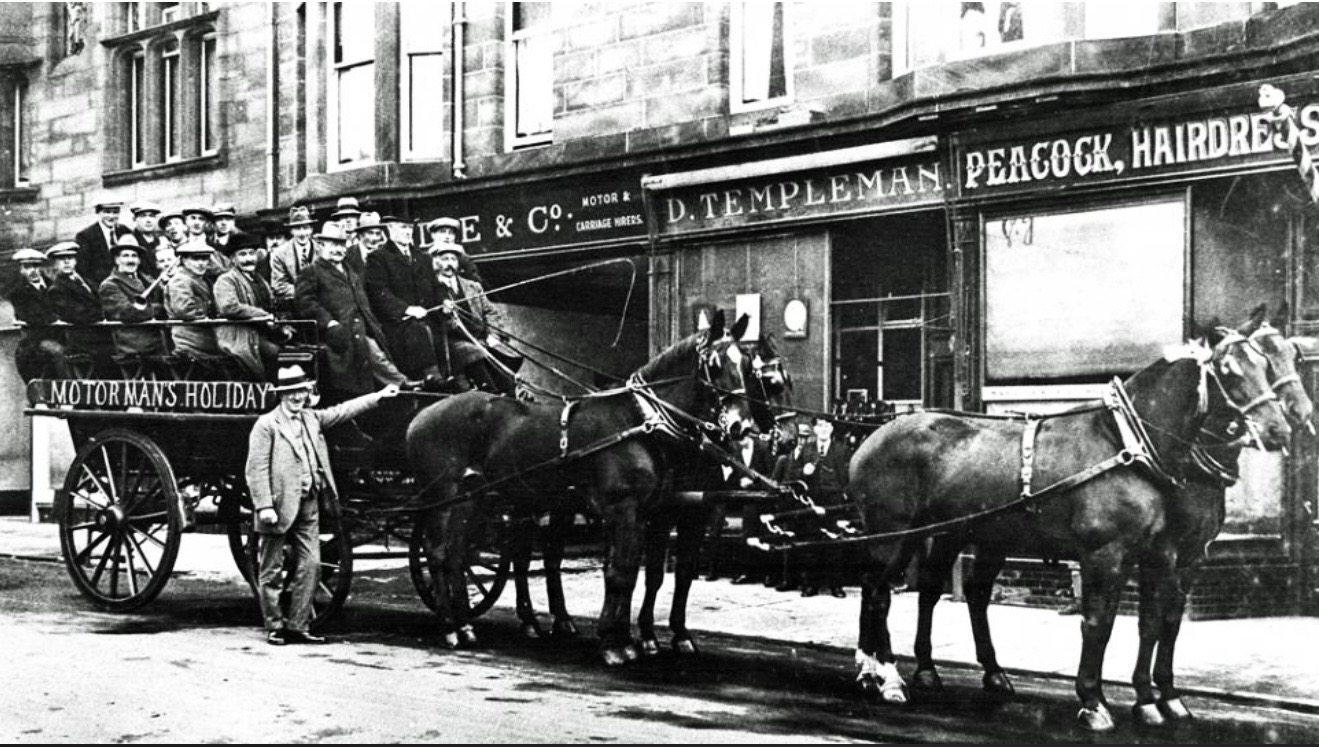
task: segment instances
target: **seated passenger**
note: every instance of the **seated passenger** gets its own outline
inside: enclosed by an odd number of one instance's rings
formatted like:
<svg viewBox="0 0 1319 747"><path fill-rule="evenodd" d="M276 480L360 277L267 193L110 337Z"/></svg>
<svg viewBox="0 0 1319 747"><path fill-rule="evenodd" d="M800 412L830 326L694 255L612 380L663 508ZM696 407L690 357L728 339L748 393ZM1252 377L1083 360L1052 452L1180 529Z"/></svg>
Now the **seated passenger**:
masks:
<svg viewBox="0 0 1319 747"><path fill-rule="evenodd" d="M275 325L273 293L269 283L256 271L262 242L260 238L247 234L238 234L229 246L233 267L218 277L213 288L218 317L231 320L246 320L252 323L220 326L216 333L219 347L238 361L246 373L256 380L265 380L267 371L276 370L280 348L275 340L286 341L292 336L289 327Z"/></svg>
<svg viewBox="0 0 1319 747"><path fill-rule="evenodd" d="M459 277L459 264L466 251L458 243L435 243L430 248L436 281L432 289L433 296L426 307L440 307L441 313L431 314L430 319L441 349L440 356L452 375L462 374L473 387L505 394L515 394L516 382L504 366L494 366L487 358L487 348L503 346L488 328L499 320L499 313L486 298L479 282ZM516 352L501 350L502 357L516 367Z"/></svg>
<svg viewBox="0 0 1319 747"><path fill-rule="evenodd" d="M362 219L358 228L362 245L373 248L366 260L365 286L372 310L383 328L389 352L404 373L413 377L439 377L440 373L431 329L426 319L428 312L425 305L432 295L433 278L430 259L425 254L400 245L387 238L384 225L367 213Z"/></svg>
<svg viewBox="0 0 1319 747"><path fill-rule="evenodd" d="M165 308L169 318L182 321L196 321L214 319L217 315L211 284L207 279L207 273L211 266L212 249L203 242L185 242L176 251L180 258L181 266L168 281L165 296ZM198 359L219 358L222 354L217 341L215 327L199 325L177 325L170 328L175 351Z"/></svg>
<svg viewBox="0 0 1319 747"><path fill-rule="evenodd" d="M65 241L52 246L46 253L47 259L52 260L57 274L47 294L51 308L60 321L76 326L65 333L65 352L70 355L87 355L91 357L91 375L96 378L109 378L115 369L111 360L114 350L108 331L103 328L90 328L86 326L105 321L98 293L77 271L79 249L75 242Z"/></svg>
<svg viewBox="0 0 1319 747"><path fill-rule="evenodd" d="M15 319L26 324L15 351L16 369L25 383L35 378L69 378L61 333L50 325L57 320L47 297L48 285L40 270L45 261L45 255L34 249L26 248L15 252L13 259L19 269L20 279L10 289L8 297L13 307Z"/></svg>
<svg viewBox="0 0 1319 747"><path fill-rule="evenodd" d="M298 318L314 319L327 347L329 385L339 393L354 396L369 392L381 385L394 384L409 390L418 389L422 383L406 378L384 351L384 333L370 309L361 278L344 262L347 250L347 236L338 222L329 221L315 238L317 259L297 276L295 292L295 307Z"/></svg>
<svg viewBox="0 0 1319 747"><path fill-rule="evenodd" d="M107 320L133 324L164 318L163 291L153 278L143 276L140 270L142 259L147 249L139 245L133 236L129 235L120 238L113 250L115 269L101 284L98 290L104 316ZM167 352L163 329L155 327L133 329L129 328L114 329L113 336L116 349L120 355L160 355Z"/></svg>

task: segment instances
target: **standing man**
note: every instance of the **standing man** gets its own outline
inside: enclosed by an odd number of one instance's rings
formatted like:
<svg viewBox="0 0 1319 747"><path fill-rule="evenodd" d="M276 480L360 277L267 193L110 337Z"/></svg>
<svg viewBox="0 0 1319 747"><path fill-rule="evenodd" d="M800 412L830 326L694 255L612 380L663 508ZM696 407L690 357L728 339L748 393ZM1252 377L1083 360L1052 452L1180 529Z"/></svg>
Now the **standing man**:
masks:
<svg viewBox="0 0 1319 747"><path fill-rule="evenodd" d="M366 259L365 284L368 298L373 312L383 328L389 352L404 373L413 378L434 377L438 379L440 374L432 331L426 319L429 311L424 307L433 295L434 278L430 258L386 238L384 226L372 222L368 212L359 225L363 246L378 246Z"/></svg>
<svg viewBox="0 0 1319 747"><path fill-rule="evenodd" d="M304 206L292 206L290 210L286 226L291 236L289 240L278 245L271 251L270 262L271 284L275 296L276 308L283 311L293 311L296 281L301 272L312 264L316 257L312 246L313 222L309 209Z"/></svg>
<svg viewBox="0 0 1319 747"><path fill-rule="evenodd" d="M26 248L15 252L13 259L19 269L20 279L10 290L8 297L13 307L15 319L26 324L15 351L16 369L25 383L35 378L69 378L61 336L51 325L58 320L47 297L49 285L40 271L47 258L38 250Z"/></svg>
<svg viewBox="0 0 1319 747"><path fill-rule="evenodd" d="M347 240L339 224L330 220L316 237L318 258L298 277L295 294L295 310L297 318L314 319L326 345L329 373L328 379L340 393L351 396L374 390L377 384L402 386L410 390L420 388L421 383L407 378L386 354L384 333L371 311L362 281L344 261L347 250Z"/></svg>
<svg viewBox="0 0 1319 747"><path fill-rule="evenodd" d="M132 233L139 246L144 249L140 271L147 275L154 276L158 274L155 257L158 246L167 242L159 226L160 217L163 211L159 205L149 202L136 202L130 208L134 221L134 228Z"/></svg>
<svg viewBox="0 0 1319 747"><path fill-rule="evenodd" d="M95 288L113 269L111 250L117 244L120 237L130 234L130 230L119 224L122 202L104 199L94 205L98 221L78 232L75 237L79 272L91 287Z"/></svg>
<svg viewBox="0 0 1319 747"><path fill-rule="evenodd" d="M486 346L498 346L500 341L489 331L489 326L499 320L499 313L487 299L479 283L458 276L461 258L467 254L460 243L434 243L430 249L436 280L434 294L427 307L439 306L442 313L429 315L440 346L441 365L448 368L448 375L464 374L471 386L498 393L515 394L516 382L508 373L498 369L487 360Z"/></svg>
<svg viewBox="0 0 1319 747"><path fill-rule="evenodd" d="M92 363L91 375L96 378L107 378L114 369L111 357L115 351L107 329L88 327L105 320L97 290L78 272L79 245L74 242L59 242L46 251L46 258L54 263L56 275L47 294L51 308L59 320L76 326L66 332L66 353L90 356Z"/></svg>
<svg viewBox="0 0 1319 747"><path fill-rule="evenodd" d="M258 237L242 233L230 246L233 253L233 267L218 278L214 286L214 295L218 316L225 319L246 321L250 323L220 326L216 332L219 348L238 361L249 376L258 381L267 381L266 371L274 368L277 362L280 347L270 336L283 333L275 330L290 330L286 327L273 327L273 293L269 285L256 270L261 242Z"/></svg>
<svg viewBox="0 0 1319 747"><path fill-rule="evenodd" d="M819 413L814 417L812 426L815 439L802 449L800 473L814 502L822 507L836 505L846 500L844 491L848 484L851 452L846 443L834 437L834 424L828 416ZM845 569L846 548L841 547L832 551L828 549L805 554L816 557L812 559L803 558L804 567L816 570L803 572L801 595L805 597L814 596L822 585L827 587L832 596L840 598L847 596L841 584Z"/></svg>
<svg viewBox="0 0 1319 747"><path fill-rule="evenodd" d="M138 245L133 236L124 236L115 248L116 269L99 285L98 292L105 318L110 321L117 321L129 326L164 317L163 294L159 286L145 293L153 278L144 276L140 269L148 250ZM112 331L117 352L121 355L141 356L146 355L160 355L167 352L162 329L154 327L125 327Z"/></svg>
<svg viewBox="0 0 1319 747"><path fill-rule="evenodd" d="M329 459L329 450L322 431L376 407L381 400L397 395L397 388L390 386L326 409L313 410L306 407L313 381L297 365L279 369L273 392L281 399L277 407L257 419L250 436L245 475L252 499L258 535L258 597L268 644L281 646L290 643L326 643L326 638L310 633L312 605L320 571L320 510L323 503L331 513L337 508L337 489ZM280 576L285 564L285 546L291 550L287 610L281 605L282 587Z"/></svg>

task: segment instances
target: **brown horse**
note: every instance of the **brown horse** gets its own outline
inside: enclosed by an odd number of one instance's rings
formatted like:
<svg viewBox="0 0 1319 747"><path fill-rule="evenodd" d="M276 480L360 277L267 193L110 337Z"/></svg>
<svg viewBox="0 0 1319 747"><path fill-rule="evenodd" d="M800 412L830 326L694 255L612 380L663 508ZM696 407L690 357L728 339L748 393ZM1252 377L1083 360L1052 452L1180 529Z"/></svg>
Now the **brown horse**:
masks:
<svg viewBox="0 0 1319 747"><path fill-rule="evenodd" d="M1186 607L1209 543L1220 533L1224 521L1226 489L1238 480L1238 459L1251 434L1243 413L1225 408L1207 418L1201 426L1193 448L1176 467L1184 483L1167 494L1165 528L1140 562L1139 650L1133 678L1137 699L1132 711L1135 721L1146 726L1160 726L1193 718L1175 686L1173 666L1175 647ZM1288 338L1266 320L1267 307L1261 304L1238 330L1268 359L1271 387L1279 393L1292 423L1312 431L1313 405L1297 374L1298 344L1313 344L1309 338Z"/></svg>
<svg viewBox="0 0 1319 747"><path fill-rule="evenodd" d="M859 446L850 466L850 493L862 509L868 534L915 530L895 542L869 546L874 567L864 575L857 659L860 686L894 704L907 702L907 688L896 668L886 621L890 605L890 583L898 579L913 556L920 556L920 594L915 681L918 687L938 688L929 637L934 605L961 548L975 544L975 561L964 587L986 690L1011 694L1012 684L997 661L986 616L993 584L1009 554L1079 559L1083 586L1082 654L1076 679L1081 726L1098 732L1114 728L1101 686L1103 659L1126 577L1124 562L1142 559L1165 526L1170 478L1164 466L1179 463L1204 420L1225 408L1247 411L1266 447L1284 446L1292 432L1267 380L1268 362L1244 337L1213 332L1211 349L1199 343L1146 367L1109 393L1104 405L1032 420L931 412L900 417L879 428ZM1223 398L1211 412L1209 392L1217 388Z"/></svg>
<svg viewBox="0 0 1319 747"><path fill-rule="evenodd" d="M468 618L467 590L463 575L468 521L473 517L474 502L460 495L460 483L468 468L477 468L485 480L516 512L536 514L552 509L572 485L585 492L602 521L605 534L605 600L596 629L604 662L615 666L637 657L631 634L631 602L642 551L643 528L649 515L663 510L662 477L671 466L689 457L699 432L699 421L728 418L723 414L740 404L723 393L742 386L737 341L747 326L744 318L725 337L723 315L717 312L710 328L678 341L633 374L627 388L576 400L569 406L530 403L480 392L466 392L428 407L411 422L406 439L410 462L439 504L423 515L427 557L447 645L476 642Z"/></svg>

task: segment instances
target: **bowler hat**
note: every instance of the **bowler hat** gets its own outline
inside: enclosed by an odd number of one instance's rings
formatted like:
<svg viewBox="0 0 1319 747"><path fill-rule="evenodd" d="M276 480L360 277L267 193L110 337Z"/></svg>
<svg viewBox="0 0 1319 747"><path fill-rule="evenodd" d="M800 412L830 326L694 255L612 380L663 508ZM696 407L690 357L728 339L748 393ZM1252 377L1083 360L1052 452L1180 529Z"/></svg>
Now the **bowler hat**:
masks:
<svg viewBox="0 0 1319 747"><path fill-rule="evenodd" d="M309 378L301 366L296 364L283 367L278 369L275 385L271 387L272 392L278 393L313 387L316 383Z"/></svg>

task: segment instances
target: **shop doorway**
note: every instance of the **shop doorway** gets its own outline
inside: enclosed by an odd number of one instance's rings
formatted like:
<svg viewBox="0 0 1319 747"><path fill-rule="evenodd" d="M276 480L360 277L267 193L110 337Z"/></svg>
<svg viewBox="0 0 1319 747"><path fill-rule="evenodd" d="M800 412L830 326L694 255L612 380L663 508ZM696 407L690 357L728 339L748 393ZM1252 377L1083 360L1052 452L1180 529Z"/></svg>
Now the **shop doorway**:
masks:
<svg viewBox="0 0 1319 747"><path fill-rule="evenodd" d="M950 407L954 401L945 224L942 211L931 211L852 222L831 231L831 309L834 410L857 414L926 407Z"/></svg>

